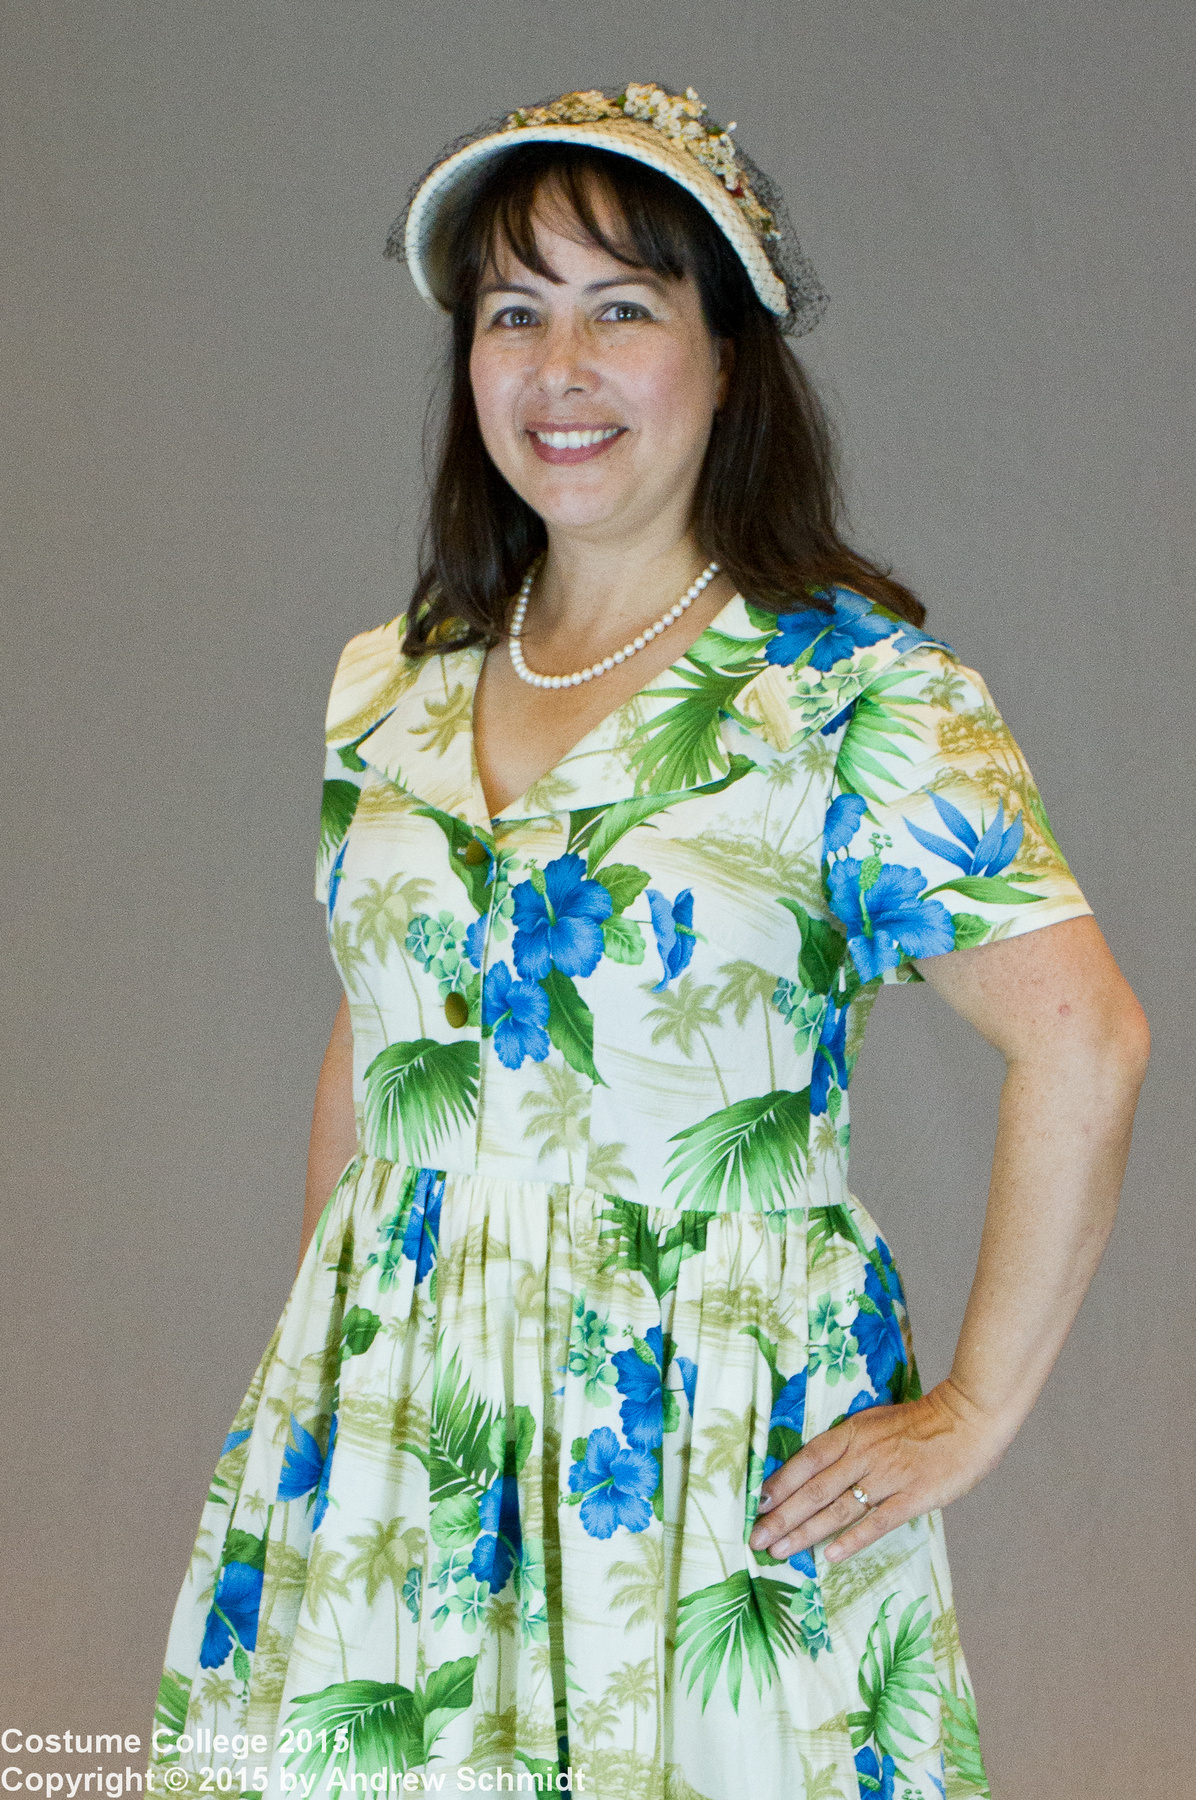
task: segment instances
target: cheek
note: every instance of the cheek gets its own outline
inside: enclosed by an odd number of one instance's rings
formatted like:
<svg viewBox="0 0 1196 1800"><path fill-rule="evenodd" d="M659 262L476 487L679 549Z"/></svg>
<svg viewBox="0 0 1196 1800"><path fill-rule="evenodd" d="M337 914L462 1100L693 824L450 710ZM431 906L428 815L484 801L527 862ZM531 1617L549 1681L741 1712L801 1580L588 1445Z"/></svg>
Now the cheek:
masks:
<svg viewBox="0 0 1196 1800"><path fill-rule="evenodd" d="M519 382L515 372L501 359L488 354L483 344L472 351L470 362L470 381L482 437L488 448L509 434L512 395Z"/></svg>
<svg viewBox="0 0 1196 1800"><path fill-rule="evenodd" d="M626 371L630 385L634 385L638 411L643 424L653 437L675 429L683 423L700 432L707 428L716 404L716 370L711 359L696 354L692 345L677 343L640 360L638 367Z"/></svg>

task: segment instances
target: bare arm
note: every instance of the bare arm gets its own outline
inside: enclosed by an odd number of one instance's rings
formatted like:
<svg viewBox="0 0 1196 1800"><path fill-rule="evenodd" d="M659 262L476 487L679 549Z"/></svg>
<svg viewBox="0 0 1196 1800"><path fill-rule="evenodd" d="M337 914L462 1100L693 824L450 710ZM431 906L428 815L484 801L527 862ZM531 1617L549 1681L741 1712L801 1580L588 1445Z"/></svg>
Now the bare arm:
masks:
<svg viewBox="0 0 1196 1800"><path fill-rule="evenodd" d="M1149 1052L1147 1023L1092 917L1082 917L1007 940L918 962L925 979L1006 1057L997 1140L980 1254L951 1373L920 1400L868 1409L815 1439L769 1478L752 1544L786 1557L850 1526L826 1554L838 1561L899 1525L966 1492L996 1466L1039 1395L1083 1300L1112 1227L1129 1149L1132 1119ZM860 1485L873 1504L865 1515L850 1489Z"/></svg>
<svg viewBox="0 0 1196 1800"><path fill-rule="evenodd" d="M304 1213L302 1221L299 1257L300 1265L333 1186L358 1147L352 1085L352 1037L348 1002L342 997L317 1082L307 1164Z"/></svg>

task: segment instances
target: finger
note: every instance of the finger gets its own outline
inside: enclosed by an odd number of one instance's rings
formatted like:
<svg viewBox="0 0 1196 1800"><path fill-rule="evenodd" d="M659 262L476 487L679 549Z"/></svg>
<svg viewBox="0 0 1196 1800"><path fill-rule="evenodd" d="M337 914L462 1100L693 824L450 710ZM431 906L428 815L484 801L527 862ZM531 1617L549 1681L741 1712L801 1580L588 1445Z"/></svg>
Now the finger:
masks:
<svg viewBox="0 0 1196 1800"><path fill-rule="evenodd" d="M828 1562L838 1564L877 1541L889 1532L919 1515L900 1495L893 1495L871 1509L867 1515L842 1533L824 1552Z"/></svg>
<svg viewBox="0 0 1196 1800"><path fill-rule="evenodd" d="M774 1507L809 1480L840 1460L851 1443L851 1434L838 1429L820 1434L771 1474L762 1488L759 1509L761 1513Z"/></svg>
<svg viewBox="0 0 1196 1800"><path fill-rule="evenodd" d="M807 1549L848 1528L859 1525L866 1516L861 1503L849 1492L839 1495L829 1504L797 1525L783 1532L768 1548L770 1555L780 1560Z"/></svg>
<svg viewBox="0 0 1196 1800"><path fill-rule="evenodd" d="M842 1457L837 1462L807 1480L756 1521L749 1539L751 1548L765 1548L830 1507L843 1495L850 1495L851 1486L856 1483L866 1486L863 1462L855 1456L849 1461ZM852 1506L858 1511L859 1503L852 1499Z"/></svg>

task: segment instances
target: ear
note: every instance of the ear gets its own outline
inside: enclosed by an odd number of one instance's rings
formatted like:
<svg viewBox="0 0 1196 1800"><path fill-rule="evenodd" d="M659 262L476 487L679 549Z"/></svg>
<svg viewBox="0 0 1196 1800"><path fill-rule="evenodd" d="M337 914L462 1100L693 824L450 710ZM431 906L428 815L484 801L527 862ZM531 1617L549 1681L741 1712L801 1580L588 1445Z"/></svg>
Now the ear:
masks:
<svg viewBox="0 0 1196 1800"><path fill-rule="evenodd" d="M729 338L719 338L717 342L717 370L715 411L721 411L726 401L735 360L735 342Z"/></svg>

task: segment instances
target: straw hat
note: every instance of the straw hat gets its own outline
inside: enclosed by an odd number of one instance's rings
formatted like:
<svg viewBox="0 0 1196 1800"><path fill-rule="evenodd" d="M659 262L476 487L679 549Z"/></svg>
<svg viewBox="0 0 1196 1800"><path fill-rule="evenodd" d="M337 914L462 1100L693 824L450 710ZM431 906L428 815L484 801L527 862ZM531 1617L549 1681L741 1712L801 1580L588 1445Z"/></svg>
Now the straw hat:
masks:
<svg viewBox="0 0 1196 1800"><path fill-rule="evenodd" d="M403 213L389 232L385 255L406 261L419 291L430 305L448 310L451 290L445 265L452 224L469 205L483 173L498 158L525 144L555 142L583 145L628 156L675 180L696 199L725 234L740 259L761 302L789 334L802 335L816 324L828 302L818 277L801 248L779 191L733 140L734 123L724 128L712 120L693 88L677 96L654 84L629 83L621 90L575 92L509 113L452 142L412 189Z"/></svg>

